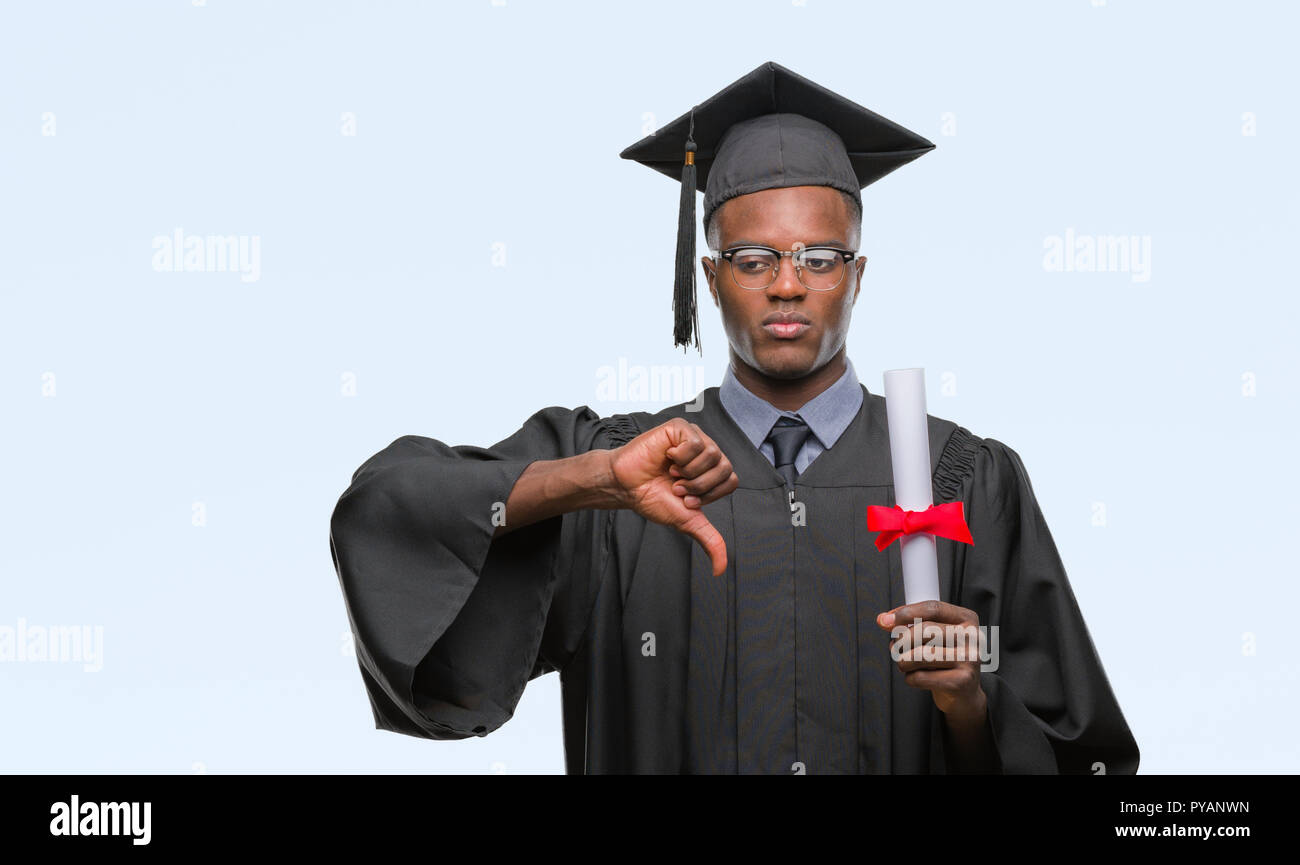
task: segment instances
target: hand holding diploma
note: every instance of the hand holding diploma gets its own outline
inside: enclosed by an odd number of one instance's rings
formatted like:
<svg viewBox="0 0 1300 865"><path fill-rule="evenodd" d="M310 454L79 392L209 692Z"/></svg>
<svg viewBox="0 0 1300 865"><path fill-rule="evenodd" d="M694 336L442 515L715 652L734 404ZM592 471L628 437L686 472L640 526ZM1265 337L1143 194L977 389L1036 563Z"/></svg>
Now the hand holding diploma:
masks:
<svg viewBox="0 0 1300 865"><path fill-rule="evenodd" d="M908 686L930 690L937 707L952 718L969 718L982 712L984 694L980 684L979 617L973 610L940 601L925 601L898 607L877 617L878 626L892 634L890 647Z"/></svg>
<svg viewBox="0 0 1300 865"><path fill-rule="evenodd" d="M889 646L907 685L930 691L937 708L943 713L946 747L951 772L989 772L997 770L999 758L989 722L987 696L981 684L981 659L977 650L979 617L973 610L936 600L928 600L899 607L878 616L877 625L894 636Z"/></svg>

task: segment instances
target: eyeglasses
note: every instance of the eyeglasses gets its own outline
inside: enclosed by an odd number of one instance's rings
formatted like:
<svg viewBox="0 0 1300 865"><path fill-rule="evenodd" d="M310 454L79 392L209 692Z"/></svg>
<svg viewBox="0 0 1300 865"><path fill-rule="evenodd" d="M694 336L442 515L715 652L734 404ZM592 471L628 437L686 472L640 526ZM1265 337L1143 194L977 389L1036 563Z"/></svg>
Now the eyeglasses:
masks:
<svg viewBox="0 0 1300 865"><path fill-rule="evenodd" d="M856 257L856 251L827 247L800 247L786 252L761 246L743 246L712 253L715 260L724 259L730 263L733 280L743 288L754 290L765 289L775 283L783 257L791 257L800 284L810 291L829 291L835 289L843 280L849 264Z"/></svg>

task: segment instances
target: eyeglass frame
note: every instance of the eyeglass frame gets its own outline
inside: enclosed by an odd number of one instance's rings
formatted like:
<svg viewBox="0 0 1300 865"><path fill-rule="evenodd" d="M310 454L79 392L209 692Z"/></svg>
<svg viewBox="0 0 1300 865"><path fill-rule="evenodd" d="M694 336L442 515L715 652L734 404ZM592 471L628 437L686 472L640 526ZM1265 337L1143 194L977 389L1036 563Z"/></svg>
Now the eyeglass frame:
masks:
<svg viewBox="0 0 1300 865"><path fill-rule="evenodd" d="M835 285L828 288L812 288L804 284L799 274L801 267L795 263L796 279L805 290L823 292L836 290L844 281L844 276L849 270L848 265L858 257L858 250L849 250L831 246L813 246L783 251L760 244L743 244L723 250L711 250L711 256L715 261L726 260L732 267L732 258L736 252L749 249L756 249L769 252L779 257L771 280L767 285L760 287L751 287L743 285L732 274L732 280L742 289L752 291L764 291L774 285L780 274L781 259L793 256L804 253L811 249L821 249L835 252L841 255L846 266L845 271ZM862 256L863 261L867 260L867 256Z"/></svg>

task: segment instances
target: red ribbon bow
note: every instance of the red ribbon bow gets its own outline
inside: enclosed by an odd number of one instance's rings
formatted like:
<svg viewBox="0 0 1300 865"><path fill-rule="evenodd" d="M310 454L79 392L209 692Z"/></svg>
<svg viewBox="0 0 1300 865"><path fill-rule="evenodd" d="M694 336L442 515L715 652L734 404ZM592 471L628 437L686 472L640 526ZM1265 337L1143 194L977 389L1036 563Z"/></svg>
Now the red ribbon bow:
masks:
<svg viewBox="0 0 1300 865"><path fill-rule="evenodd" d="M922 511L905 510L899 506L867 506L867 526L869 530L880 532L875 541L878 550L883 550L896 539L904 535L923 532L973 545L973 540L963 515L963 504L959 501L937 505L933 505Z"/></svg>

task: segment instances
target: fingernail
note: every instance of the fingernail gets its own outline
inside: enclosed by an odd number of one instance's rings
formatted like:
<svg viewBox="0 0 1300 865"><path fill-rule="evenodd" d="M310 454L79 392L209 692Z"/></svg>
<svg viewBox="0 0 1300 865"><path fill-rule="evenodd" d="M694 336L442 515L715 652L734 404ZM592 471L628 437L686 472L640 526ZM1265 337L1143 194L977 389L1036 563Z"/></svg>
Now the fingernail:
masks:
<svg viewBox="0 0 1300 865"><path fill-rule="evenodd" d="M894 623L895 617L893 613L885 613L880 616L880 622L885 627L891 627Z"/></svg>

